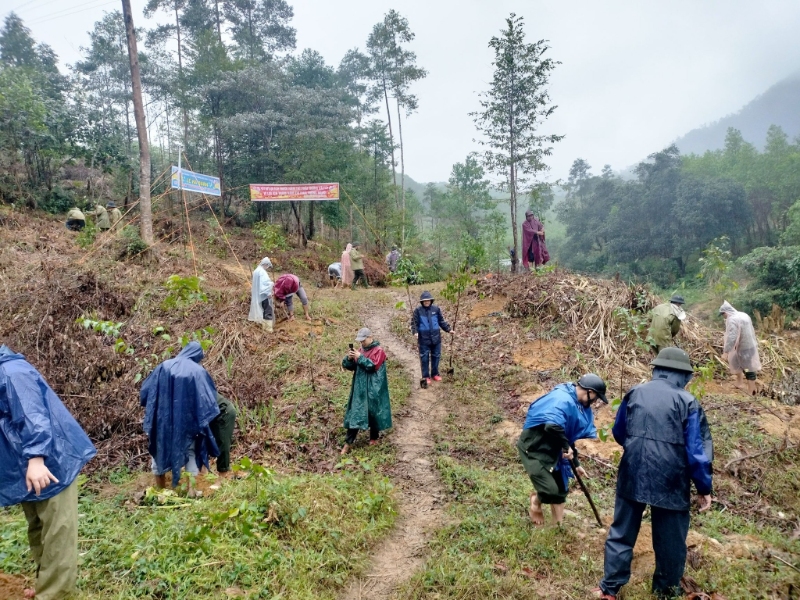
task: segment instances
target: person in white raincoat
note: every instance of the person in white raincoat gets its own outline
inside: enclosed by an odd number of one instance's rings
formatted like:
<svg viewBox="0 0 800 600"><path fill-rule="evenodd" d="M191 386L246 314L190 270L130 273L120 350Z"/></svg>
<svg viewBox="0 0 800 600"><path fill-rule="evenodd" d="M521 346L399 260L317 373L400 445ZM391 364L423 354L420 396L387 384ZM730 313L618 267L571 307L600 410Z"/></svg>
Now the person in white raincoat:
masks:
<svg viewBox="0 0 800 600"><path fill-rule="evenodd" d="M251 305L248 318L250 321L261 322L268 331L272 331L274 323L273 282L266 270L272 268L272 263L268 257L264 257L261 261L257 268L253 271L251 291Z"/></svg>
<svg viewBox="0 0 800 600"><path fill-rule="evenodd" d="M751 319L746 313L738 311L725 300L718 311L726 319L726 327L722 359L729 363L730 371L738 377L735 385L741 389L745 389L743 385L743 377L746 381L748 393L752 395L756 394L756 374L762 367L758 351L758 343Z"/></svg>

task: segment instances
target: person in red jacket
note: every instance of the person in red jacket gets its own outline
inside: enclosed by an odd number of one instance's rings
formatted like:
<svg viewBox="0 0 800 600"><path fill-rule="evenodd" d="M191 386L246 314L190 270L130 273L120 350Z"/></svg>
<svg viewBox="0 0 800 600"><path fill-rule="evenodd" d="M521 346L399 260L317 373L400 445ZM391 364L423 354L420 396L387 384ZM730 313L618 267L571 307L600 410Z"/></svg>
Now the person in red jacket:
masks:
<svg viewBox="0 0 800 600"><path fill-rule="evenodd" d="M288 312L290 321L294 321L293 298L296 293L302 304L306 320L311 320L308 307L308 299L305 291L302 286L298 277L292 274L284 274L275 281L274 288L274 293L275 297L278 301L283 302Z"/></svg>

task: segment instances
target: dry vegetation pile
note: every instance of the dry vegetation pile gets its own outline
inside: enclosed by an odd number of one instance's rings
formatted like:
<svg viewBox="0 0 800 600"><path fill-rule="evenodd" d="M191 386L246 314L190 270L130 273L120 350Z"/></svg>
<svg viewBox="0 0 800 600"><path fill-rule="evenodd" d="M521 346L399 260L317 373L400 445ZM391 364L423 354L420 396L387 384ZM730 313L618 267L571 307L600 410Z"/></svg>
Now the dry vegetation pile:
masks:
<svg viewBox="0 0 800 600"><path fill-rule="evenodd" d="M251 270L263 254L248 231L233 231L223 238L217 227L201 221L191 223L201 289L208 299L170 303L165 283L170 276L193 277L192 254L180 240L180 222L158 222L156 230L179 233L172 245L161 244L158 261L145 262L142 254L120 261L126 241L120 236L102 235L88 251L77 246L75 233L66 231L59 221L15 213L0 224L0 341L29 358L73 413L98 447L98 458L89 464L89 469L104 469L122 465L136 468L147 460L146 439L141 430L140 382L159 362L178 353L181 338L210 341L205 363L221 393L235 401L241 412L234 453L260 457L268 449L267 464L283 463L285 468L317 471L325 468L338 441L333 437L341 428L340 415L331 406L345 391L337 365L356 326L345 308L334 307L340 318L305 323L298 304L299 319L288 327L280 322L271 336L247 319ZM304 281L313 306L319 300L317 290L327 279L328 252L311 244L307 249L271 252L277 273L294 272ZM96 331L76 321L83 317L107 324L113 331Z"/></svg>

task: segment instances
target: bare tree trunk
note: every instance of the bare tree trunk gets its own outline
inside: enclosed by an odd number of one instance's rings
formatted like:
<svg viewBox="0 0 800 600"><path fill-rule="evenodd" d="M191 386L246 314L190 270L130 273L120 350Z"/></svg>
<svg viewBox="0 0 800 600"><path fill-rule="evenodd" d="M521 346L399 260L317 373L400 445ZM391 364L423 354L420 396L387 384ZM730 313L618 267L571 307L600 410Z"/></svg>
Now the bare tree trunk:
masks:
<svg viewBox="0 0 800 600"><path fill-rule="evenodd" d="M176 30L177 34L177 43L179 70L179 74L181 98L181 106L183 114L184 130L184 140L183 138L184 149L187 149L188 145L188 114L186 108L185 90L184 79L182 64L182 56L181 33L179 18L178 5L175 1Z"/></svg>
<svg viewBox="0 0 800 600"><path fill-rule="evenodd" d="M152 246L154 242L150 193L150 155L142 96L141 80L137 47L130 0L122 0L122 5L127 37L131 74L135 122L136 122L140 154L140 205L141 235L142 239L148 246Z"/></svg>
<svg viewBox="0 0 800 600"><path fill-rule="evenodd" d="M402 215L401 238L401 248L405 247L406 235L406 211L405 196L404 173L404 150L401 119L400 101L397 97L398 130L400 145L401 180L401 196L402 200L401 205Z"/></svg>
<svg viewBox="0 0 800 600"><path fill-rule="evenodd" d="M389 103L387 86L385 80L383 82L383 87L387 112L387 118L390 137L392 164L392 170L396 207L399 207L399 200L398 196L396 172L395 155L395 150L393 137L393 133L390 108Z"/></svg>
<svg viewBox="0 0 800 600"><path fill-rule="evenodd" d="M221 26L219 8L219 0L215 0L214 5L215 3L215 11L216 25L218 36L218 40L221 45L222 43L221 30Z"/></svg>

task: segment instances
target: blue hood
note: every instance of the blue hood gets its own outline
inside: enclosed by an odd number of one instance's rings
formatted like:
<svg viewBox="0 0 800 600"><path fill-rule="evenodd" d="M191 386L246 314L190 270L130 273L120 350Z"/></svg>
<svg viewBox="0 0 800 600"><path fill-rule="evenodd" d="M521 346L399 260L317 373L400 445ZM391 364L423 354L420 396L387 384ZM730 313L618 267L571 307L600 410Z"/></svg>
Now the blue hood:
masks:
<svg viewBox="0 0 800 600"><path fill-rule="evenodd" d="M594 423L594 415L590 407L584 407L578 400L574 383L564 383L557 386L550 392L534 401L529 407L523 429L529 429L540 425L549 423L562 426L571 445L580 439L597 438L597 433Z"/></svg>
<svg viewBox="0 0 800 600"><path fill-rule="evenodd" d="M38 371L19 354L15 353L5 346L0 346L0 466L0 506L8 506L20 503L46 500L55 496L72 484L82 468L97 452L88 437ZM28 459L43 456L45 465L59 481L48 486L37 496L27 490L26 477Z"/></svg>
<svg viewBox="0 0 800 600"><path fill-rule="evenodd" d="M654 367L652 380L664 379L683 390L693 377L693 373L673 370L661 367Z"/></svg>
<svg viewBox="0 0 800 600"><path fill-rule="evenodd" d="M165 361L154 370L143 383L140 393L141 405L145 407L144 430L149 439L149 451L155 461L157 473L162 474L172 470L173 486L179 482L181 469L187 462L189 451L193 446L198 466L208 466L208 456L218 456L219 451L209 425L219 413L216 389L212 379L208 373L199 363L204 357L201 345L197 342L190 342L175 358Z"/></svg>

